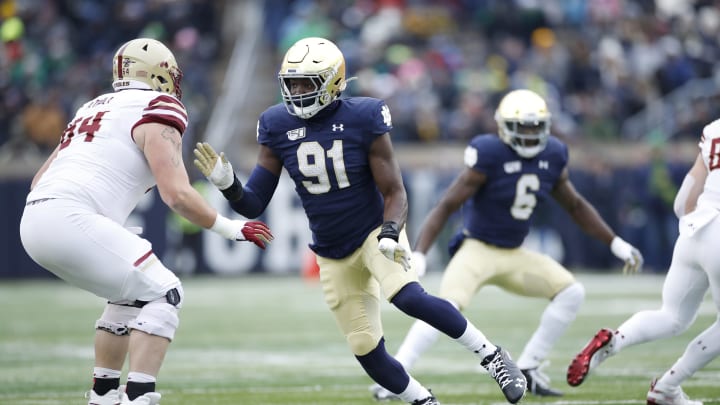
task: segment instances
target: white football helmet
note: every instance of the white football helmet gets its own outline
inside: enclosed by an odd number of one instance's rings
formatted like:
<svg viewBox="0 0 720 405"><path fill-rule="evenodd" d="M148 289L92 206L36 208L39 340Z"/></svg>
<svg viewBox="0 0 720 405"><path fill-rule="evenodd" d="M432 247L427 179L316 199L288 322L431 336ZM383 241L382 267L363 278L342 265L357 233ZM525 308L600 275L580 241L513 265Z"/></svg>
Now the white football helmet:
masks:
<svg viewBox="0 0 720 405"><path fill-rule="evenodd" d="M182 75L174 56L166 46L157 40L148 38L138 38L125 43L118 50L113 59L113 87L115 91L126 89L149 89L171 94L180 99L182 95L180 86Z"/></svg>
<svg viewBox="0 0 720 405"><path fill-rule="evenodd" d="M512 91L503 97L495 113L495 119L497 123L500 138L517 152L522 158L533 158L545 148L549 136L551 115L544 99L535 92L524 89Z"/></svg>
<svg viewBox="0 0 720 405"><path fill-rule="evenodd" d="M345 59L342 53L334 43L326 39L317 37L310 37L297 41L285 54L278 76L284 103L289 113L304 119L312 117L339 97L346 87ZM315 86L314 91L295 95L291 94L289 79L310 79Z"/></svg>

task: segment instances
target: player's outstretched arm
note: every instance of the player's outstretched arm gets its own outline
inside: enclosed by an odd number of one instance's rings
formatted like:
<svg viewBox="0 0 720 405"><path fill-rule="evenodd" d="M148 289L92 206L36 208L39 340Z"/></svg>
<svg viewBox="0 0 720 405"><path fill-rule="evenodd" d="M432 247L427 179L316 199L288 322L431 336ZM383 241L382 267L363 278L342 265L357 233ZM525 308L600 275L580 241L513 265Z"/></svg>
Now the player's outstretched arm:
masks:
<svg viewBox="0 0 720 405"><path fill-rule="evenodd" d="M224 153L219 154L207 143L198 143L194 150L195 158L194 163L207 179L219 189L235 211L248 218L255 218L262 214L269 203L278 184L282 168L282 163L268 147L261 145L257 163L249 178L246 187L242 184L235 174L230 163L226 159Z"/></svg>
<svg viewBox="0 0 720 405"><path fill-rule="evenodd" d="M220 190L225 190L232 186L235 178L235 175L232 166L225 157L224 152L218 154L209 143L197 143L193 151L195 156L193 163L202 173L208 180Z"/></svg>
<svg viewBox="0 0 720 405"><path fill-rule="evenodd" d="M565 168L552 192L553 197L568 213L574 221L587 234L609 245L612 253L625 263L623 269L624 274L639 272L642 267L644 260L639 250L616 235L591 204L577 192L569 178L568 170Z"/></svg>
<svg viewBox="0 0 720 405"><path fill-rule="evenodd" d="M211 145L206 143L197 143L193 151L195 156L193 163L201 172L206 178L210 182L217 187L228 201L240 201L244 195L243 186L235 174L232 166L225 156L224 152L217 153Z"/></svg>
<svg viewBox="0 0 720 405"><path fill-rule="evenodd" d="M156 181L161 198L171 209L195 224L211 230L230 240L243 241L249 241L262 248L274 238L266 224L259 221L252 221L232 220L223 216L210 206L191 184L183 162L180 132L174 127L157 123L147 123L137 126L133 133L136 143L144 153Z"/></svg>
<svg viewBox="0 0 720 405"><path fill-rule="evenodd" d="M446 224L449 217L461 207L464 202L470 198L484 185L487 180L486 175L477 171L470 167L466 167L455 179L445 192L436 206L434 206L420 228L414 247L412 258L413 267L419 276L425 275L426 269L426 255L432 245Z"/></svg>
<svg viewBox="0 0 720 405"><path fill-rule="evenodd" d="M446 190L437 204L431 211L419 230L417 239L414 246L414 250L421 253L426 254L447 222L448 218L454 213L486 183L487 179L486 175L477 171L470 167L466 167L457 176Z"/></svg>

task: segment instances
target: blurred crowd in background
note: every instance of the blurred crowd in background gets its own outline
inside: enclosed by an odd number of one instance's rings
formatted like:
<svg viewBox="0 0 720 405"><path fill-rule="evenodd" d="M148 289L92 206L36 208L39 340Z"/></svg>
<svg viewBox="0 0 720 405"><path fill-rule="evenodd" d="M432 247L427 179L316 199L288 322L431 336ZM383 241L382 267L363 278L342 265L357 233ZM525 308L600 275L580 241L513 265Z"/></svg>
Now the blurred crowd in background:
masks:
<svg viewBox="0 0 720 405"><path fill-rule="evenodd" d="M677 226L671 208L675 192L690 162L667 157L667 140L697 140L703 126L720 115L717 81L720 77L720 0L268 0L259 2L264 12L264 51L278 64L286 49L300 37L321 36L334 40L345 53L349 76L356 76L347 93L384 98L393 112L393 140L399 144L465 143L475 134L495 131L494 111L499 98L510 89L526 87L546 97L553 113L552 131L572 146L579 140L653 145L652 153L620 168L591 158L580 163L574 181L613 226L644 251L650 267L664 270L669 260ZM139 36L155 37L171 46L184 73L183 100L192 116L186 138L196 139L202 135L221 85L226 54L234 43L222 39L223 10L231 0L0 0L0 161L4 150L12 155L26 145L47 153L56 145L69 117L82 102L110 90L111 58L119 44ZM701 79L701 95L682 98L677 113L663 115L672 125L636 127L636 133L627 133L624 123ZM277 81L272 72L261 72L256 80Z"/></svg>
<svg viewBox="0 0 720 405"><path fill-rule="evenodd" d="M0 145L10 143L14 153L22 153L22 143L30 142L44 151L53 150L70 117L80 105L100 94L111 91L112 58L119 45L136 37L145 36L159 39L171 47L184 73L182 100L192 115L187 133L191 136L202 129L213 105L215 83L213 73L221 44L219 40L218 2L193 0L0 0L0 37L4 46L0 55Z"/></svg>
<svg viewBox="0 0 720 405"><path fill-rule="evenodd" d="M454 140L465 141L477 133L494 131L493 114L497 101L509 89L526 87L544 95L552 106L554 131L557 135L613 140L638 136L621 132L621 125L625 120L694 79L718 77L720 62L720 2L711 0L376 0L338 1L302 0L294 1L268 0L267 5L267 34L280 55L298 38L311 35L334 38L346 55L350 74L360 77L355 84L357 92L386 99L393 113L393 139L428 142ZM680 117L673 133L658 135L697 137L704 122L719 114L718 102L703 104L694 116Z"/></svg>
<svg viewBox="0 0 720 405"><path fill-rule="evenodd" d="M349 75L360 79L352 83L351 93L385 98L393 111L394 140L411 142L466 141L477 133L494 131L493 111L498 99L510 88L527 87L547 97L554 113L553 130L558 136L614 140L639 136L622 132L622 122L694 79L720 77L720 1L714 0L264 0L266 45L278 61L288 46L301 37L313 35L334 39L346 55ZM1 0L0 16L3 51L0 55L0 145L15 136L43 145L54 145L67 117L84 100L109 89L110 59L118 44L137 36L152 36L170 44L185 72L185 102L193 115L191 131L204 128L219 80L211 73L220 67L217 57L222 47L220 16L225 1L173 0ZM654 134L658 137L695 137L706 122L719 114L718 102L698 103L690 116L680 117L671 134ZM708 94L716 99L717 88L709 88ZM271 74L258 80L276 80Z"/></svg>

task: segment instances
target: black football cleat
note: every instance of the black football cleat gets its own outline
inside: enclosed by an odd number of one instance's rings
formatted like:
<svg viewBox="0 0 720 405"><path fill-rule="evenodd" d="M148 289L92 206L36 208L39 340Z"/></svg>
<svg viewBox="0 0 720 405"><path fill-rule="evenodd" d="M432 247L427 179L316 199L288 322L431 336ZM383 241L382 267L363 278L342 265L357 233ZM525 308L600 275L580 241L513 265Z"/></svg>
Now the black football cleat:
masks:
<svg viewBox="0 0 720 405"><path fill-rule="evenodd" d="M497 350L492 354L487 356L481 363L481 364L495 380L500 387L508 402L515 404L524 396L527 386L527 381L520 369L516 365L507 351L497 346Z"/></svg>

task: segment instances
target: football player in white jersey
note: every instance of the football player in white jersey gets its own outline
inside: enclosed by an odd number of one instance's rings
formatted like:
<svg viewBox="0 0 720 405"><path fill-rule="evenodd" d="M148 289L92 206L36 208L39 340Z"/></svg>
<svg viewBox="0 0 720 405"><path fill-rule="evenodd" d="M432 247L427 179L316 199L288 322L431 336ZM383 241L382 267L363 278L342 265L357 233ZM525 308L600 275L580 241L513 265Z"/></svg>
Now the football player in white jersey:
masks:
<svg viewBox="0 0 720 405"><path fill-rule="evenodd" d="M687 330L697 317L698 310L709 288L715 305L720 311L720 255L713 254L720 236L720 172L720 121L716 120L705 127L699 144L700 152L677 193L674 205L675 212L679 219L679 235L676 241L672 261L664 282L661 309L640 311L629 318L615 330L601 329L574 359L568 368L567 381L572 386L580 385L586 378L588 373L609 357L630 346L678 335ZM658 379L653 381L647 395L647 404L660 405L702 405L702 401L690 400L681 387L682 383L720 354L720 316L713 324L689 343L683 355Z"/></svg>
<svg viewBox="0 0 720 405"><path fill-rule="evenodd" d="M20 226L20 234L24 248L33 260L65 281L108 300L104 311L96 323L94 382L92 390L88 393L89 405L158 404L161 395L155 391L156 378L168 347L179 324L178 311L183 301L183 291L180 280L154 254L150 242L123 225L143 194L156 185L161 198L172 210L198 225L216 232L231 240L252 242L262 248L273 238L264 222L232 220L219 214L190 184L181 153L182 135L187 126L188 115L181 101L181 72L171 51L163 44L153 39L139 38L123 44L113 58L113 92L101 95L80 107L62 135L59 144L33 179ZM126 357L130 358L127 386L120 386L120 378Z"/></svg>

